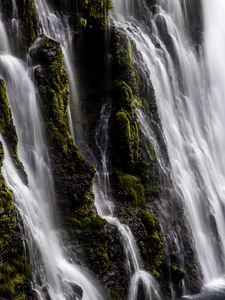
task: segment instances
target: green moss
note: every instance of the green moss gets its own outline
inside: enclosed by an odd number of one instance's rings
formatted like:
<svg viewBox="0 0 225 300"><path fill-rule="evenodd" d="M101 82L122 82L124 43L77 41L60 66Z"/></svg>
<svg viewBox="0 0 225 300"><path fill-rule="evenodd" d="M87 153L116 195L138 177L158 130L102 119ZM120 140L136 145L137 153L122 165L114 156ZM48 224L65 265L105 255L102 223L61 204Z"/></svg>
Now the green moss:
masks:
<svg viewBox="0 0 225 300"><path fill-rule="evenodd" d="M6 186L3 178L0 174L0 294L1 296L11 300L21 300L26 298L25 295L26 292L24 286L28 284L28 278L31 277L27 267L28 261L24 254L24 249L23 244L21 240L18 236L18 229L16 212L13 199L13 194ZM0 165L2 166L4 155L3 147L0 144Z"/></svg>
<svg viewBox="0 0 225 300"><path fill-rule="evenodd" d="M150 200L155 200L153 199L157 198L157 200L162 192L162 186L159 184L146 184L144 185L146 198L148 198Z"/></svg>
<svg viewBox="0 0 225 300"><path fill-rule="evenodd" d="M84 262L94 270L97 276L102 276L109 270L111 263L110 252L105 229L106 221L98 216L93 207L93 201L92 184L95 171L93 167L89 166L84 159L79 153L71 136L68 129L67 118L67 110L69 99L69 90L68 79L65 71L62 52L59 44L44 36L37 44L35 48L31 50L31 54L34 64L40 64L40 69L36 68L35 76L40 93L41 99L44 122L47 131L48 139L47 141L55 183L57 200L61 212L60 216L65 232L65 240L69 247L76 247L76 251L81 251L81 257L84 257Z"/></svg>
<svg viewBox="0 0 225 300"><path fill-rule="evenodd" d="M18 170L26 181L26 174L24 173L24 169L22 164L18 157L17 150L17 143L18 143L15 129L14 127L8 99L6 87L4 82L1 78L0 81L0 132L3 136L6 142L11 156Z"/></svg>
<svg viewBox="0 0 225 300"><path fill-rule="evenodd" d="M160 229L157 216L153 213L149 211L143 210L142 213L140 221L141 222L141 226L143 226L145 233L145 234L143 238L139 243L141 247L142 252L147 256L151 266L151 271L153 275L158 277L159 275L160 267L162 263L163 259L163 238Z"/></svg>
<svg viewBox="0 0 225 300"><path fill-rule="evenodd" d="M155 150L154 145L151 139L152 138L148 138L146 142L147 152L148 150L149 160L152 161L156 161L156 159L157 159Z"/></svg>
<svg viewBox="0 0 225 300"><path fill-rule="evenodd" d="M12 123L11 115L9 107L8 99L6 89L6 87L4 82L1 78L0 80L0 133L4 133L7 129Z"/></svg>
<svg viewBox="0 0 225 300"><path fill-rule="evenodd" d="M64 58L59 44L47 37L43 37L37 44L35 48L31 51L34 62L37 60L40 63L45 67L44 71L46 76L37 77L40 86L43 106L43 113L48 116L47 122L47 126L48 142L53 144L60 148L63 152L68 154L71 153L76 154L78 159L82 160L78 153L72 138L69 132L67 122L67 109L70 98L70 93L68 77L65 71L64 62ZM39 75L38 70L36 75Z"/></svg>
<svg viewBox="0 0 225 300"><path fill-rule="evenodd" d="M20 243L12 246L7 256L2 260L0 257L0 295L6 299L15 300L20 300L27 299L28 288L29 284L30 272L27 262L27 258L24 257L23 248L21 241Z"/></svg>
<svg viewBox="0 0 225 300"><path fill-rule="evenodd" d="M17 273L17 271L15 267L13 267L7 263L2 263L1 267L0 280L1 283L0 288L0 292L1 296L4 292L4 295L10 297L10 298L14 297L18 290L22 288L23 288L24 283L25 279L23 275Z"/></svg>
<svg viewBox="0 0 225 300"><path fill-rule="evenodd" d="M16 0L16 4L18 9L18 15L20 22L20 42L21 54L24 56L29 48L34 42L38 35L39 25L39 18L34 0Z"/></svg>
<svg viewBox="0 0 225 300"><path fill-rule="evenodd" d="M123 298L119 295L117 290L113 288L112 287L109 291L111 296L111 299L116 300L122 300Z"/></svg>
<svg viewBox="0 0 225 300"><path fill-rule="evenodd" d="M107 18L108 12L112 7L112 1L110 0L105 0L107 1L101 0L91 0L93 1L87 0L81 0L80 3L80 14L81 12L83 18L87 19L87 24L95 27L100 25L104 27L107 23Z"/></svg>
<svg viewBox="0 0 225 300"><path fill-rule="evenodd" d="M138 93L138 77L134 62L134 54L132 48L132 46L128 38L114 28L112 31L112 44L113 52L112 50L113 60L113 68L114 78L117 80L122 80L131 88L133 93L136 94Z"/></svg>
<svg viewBox="0 0 225 300"><path fill-rule="evenodd" d="M87 24L87 20L85 18L81 17L80 18L79 23L80 27L86 28Z"/></svg>
<svg viewBox="0 0 225 300"><path fill-rule="evenodd" d="M113 143L115 148L115 158L117 158L119 164L123 164L131 166L131 167L137 163L140 157L139 140L139 124L136 120L132 112L134 108L132 101L133 100L132 91L125 83L121 82L117 87L117 102L121 102L120 103L119 107L123 109L115 114L114 128L115 127Z"/></svg>
<svg viewBox="0 0 225 300"><path fill-rule="evenodd" d="M143 210L142 217L142 221L145 226L146 230L151 233L152 232L155 230L157 223L157 217L152 212L144 211Z"/></svg>
<svg viewBox="0 0 225 300"><path fill-rule="evenodd" d="M115 80L112 90L113 104L112 125L111 130L111 136L113 148L112 149L112 159L114 164L122 171L128 173L133 173L140 161L141 156L140 147L140 126L136 116L136 112L135 111L138 103L137 86L138 86L137 73L134 64L134 57L131 45L127 37L113 29L112 33L113 77Z"/></svg>
<svg viewBox="0 0 225 300"><path fill-rule="evenodd" d="M117 82L114 87L114 92L115 104L117 105L117 109L120 110L122 109L127 111L128 112L133 113L135 109L136 105L136 102L134 98L132 90L128 84L122 80L118 82Z"/></svg>
<svg viewBox="0 0 225 300"><path fill-rule="evenodd" d="M126 111L120 111L116 113L113 126L114 128L112 139L113 145L114 146L113 151L114 159L116 164L121 167L121 169L125 171L129 171L135 168L138 163L140 158L139 137L140 127L138 122Z"/></svg>
<svg viewBox="0 0 225 300"><path fill-rule="evenodd" d="M90 211L88 207L82 207L70 212L66 220L66 226L71 229L72 227L76 232L76 239L82 244L82 248L85 253L85 257L88 257L89 263L92 262L95 266L95 273L99 276L106 272L111 264L110 253L109 248L106 242L105 230L106 220L102 219L96 212Z"/></svg>
<svg viewBox="0 0 225 300"><path fill-rule="evenodd" d="M143 91L139 91L139 79L135 64L135 55L132 49L132 45L126 36L114 29L113 28L112 35L113 76L114 82L112 91L113 103L111 129L111 144L112 162L114 174L113 181L113 193L115 198L119 200L125 200L126 211L124 214L130 216L127 218L132 220L132 224L138 228L135 236L146 267L153 275L159 276L161 266L163 259L163 239L161 234L157 216L151 212L144 209L148 202L156 200L161 192L161 186L158 182L155 171L157 162L155 148L151 139L145 139L140 130L140 126L136 114L136 110L137 106L141 106L147 113L151 120L158 122L157 108L154 102L143 98Z"/></svg>
<svg viewBox="0 0 225 300"><path fill-rule="evenodd" d="M135 206L142 206L145 202L145 193L144 188L139 178L135 176L128 174L123 173L118 171L117 175L117 179L118 183L117 189L119 190L119 194L121 198L125 201L130 203Z"/></svg>
<svg viewBox="0 0 225 300"><path fill-rule="evenodd" d="M1 232L0 237L0 250L4 248L9 242L11 237L12 232L15 230L16 226L16 214L14 206L13 198L12 197L12 193L6 186L3 178L0 174L0 228ZM0 163L2 166L3 156L4 158L4 153L2 145L0 147L1 158L0 156Z"/></svg>
<svg viewBox="0 0 225 300"><path fill-rule="evenodd" d="M13 17L13 6L12 1L5 0L1 0L1 13L3 17L5 22L8 22L6 28L9 32L8 36L10 40L12 48L15 46L15 48L11 50L17 53L15 54L18 56L26 57L27 52L37 37L40 30L40 22L38 14L36 9L35 0L15 0L15 2L17 9L18 16L17 17L19 21L19 28L18 37L15 37L15 32L11 28L10 24Z"/></svg>

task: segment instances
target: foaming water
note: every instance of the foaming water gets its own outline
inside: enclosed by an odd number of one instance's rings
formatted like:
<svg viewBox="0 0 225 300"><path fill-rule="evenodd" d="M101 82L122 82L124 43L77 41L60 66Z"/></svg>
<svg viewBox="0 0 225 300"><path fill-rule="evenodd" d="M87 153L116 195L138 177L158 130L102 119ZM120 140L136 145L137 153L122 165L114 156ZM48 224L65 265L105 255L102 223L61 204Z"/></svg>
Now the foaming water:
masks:
<svg viewBox="0 0 225 300"><path fill-rule="evenodd" d="M221 0L217 1L203 0L205 23L205 40L204 47L197 52L191 42L188 32L189 26L186 13L187 9L185 0L181 4L180 0L167 1L159 0L154 12L150 11L147 5L142 5L144 18L140 20L134 13L133 7L140 9L139 3L131 0L126 2L126 8L119 0L115 0L115 10L113 15L116 26L128 36L141 56L141 61L138 62L141 70L149 74L155 93L164 135L167 143L169 157L172 169L174 186L183 201L189 223L191 227L197 254L201 266L205 285L220 277L225 273L225 215L224 210L225 192L225 159L224 155L225 143L224 117L225 109L224 93L225 61L223 53L225 48L224 34L225 30L225 25L223 16L225 12L225 3Z"/></svg>
<svg viewBox="0 0 225 300"><path fill-rule="evenodd" d="M114 205L110 189L110 178L108 166L109 136L109 121L111 114L111 104L108 103L103 105L101 110L99 123L96 132L96 144L101 156L101 162L96 175L96 182L94 187L95 199L95 205L99 215L112 225L116 226L120 234L122 244L124 249L127 268L130 279L128 296L127 300L137 300L141 298L148 300L160 300L161 298L158 284L154 278L147 272L141 269L141 261L135 239L128 225L122 224L114 215Z"/></svg>

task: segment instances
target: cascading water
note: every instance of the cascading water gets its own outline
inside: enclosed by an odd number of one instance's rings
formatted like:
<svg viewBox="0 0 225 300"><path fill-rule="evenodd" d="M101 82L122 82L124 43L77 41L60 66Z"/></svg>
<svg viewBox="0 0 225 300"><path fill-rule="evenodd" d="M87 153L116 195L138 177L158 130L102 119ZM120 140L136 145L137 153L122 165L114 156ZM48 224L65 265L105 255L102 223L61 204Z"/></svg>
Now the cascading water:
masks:
<svg viewBox="0 0 225 300"><path fill-rule="evenodd" d="M35 0L43 28L46 35L59 42L61 46L64 55L65 63L69 78L71 94L71 103L68 109L69 120L70 130L74 138L76 137L76 141L79 146L84 150L86 146L83 146L83 134L81 126L81 112L79 100L77 81L75 75L75 71L73 67L73 49L72 45L73 33L70 27L68 17L65 15L62 16L53 11L45 0Z"/></svg>
<svg viewBox="0 0 225 300"><path fill-rule="evenodd" d="M202 1L205 20L205 41L203 47L197 52L188 33L190 25L186 16L186 2L177 0L169 1L159 0L154 8L154 13L149 10L147 4L140 6L138 1L127 1L123 3L118 0L115 4L115 11L114 18L116 26L128 36L134 44L136 49L141 55L140 68L149 73L154 88L161 121L166 142L173 175L173 182L176 190L183 202L191 228L198 257L206 286L217 286L217 278L221 278L224 274L225 248L225 238L224 189L225 162L223 153L225 147L224 120L225 103L223 97L225 93L224 88L225 68L223 51L225 47L224 40L225 27L223 17L225 10L224 1ZM137 19L134 13L134 6L141 11L140 15L146 16L141 21ZM223 279L218 279L218 288L224 287Z"/></svg>
<svg viewBox="0 0 225 300"><path fill-rule="evenodd" d="M108 134L109 125L109 121L111 114L111 104L104 104L101 111L99 124L96 131L96 143L97 147L100 152L101 162L100 166L97 171L96 179L96 183L94 187L95 195L95 205L100 216L108 221L107 222L117 227L120 234L125 254L126 262L130 278L130 283L128 299L131 300L136 300L140 299L140 285L143 289L143 299L150 300L159 300L161 299L158 285L154 278L147 272L141 269L141 262L135 240L131 231L127 225L120 223L119 219L114 216L114 205L110 190L110 182L108 166L108 154L109 138Z"/></svg>
<svg viewBox="0 0 225 300"><path fill-rule="evenodd" d="M99 300L103 299L94 284L88 279L88 275L83 272L80 267L68 261L61 245L51 214L55 197L53 181L51 176L42 125L42 120L36 96L35 88L23 63L18 58L5 53L0 55L0 76L6 82L11 110L18 137L18 153L23 165L28 178L28 186L25 185L11 159L5 143L1 136L1 140L4 146L5 156L2 172L7 184L12 190L14 194L17 208L22 218L27 235L29 248L33 265L33 288L41 300L51 299L58 300L81 299L80 293L84 293L82 299L88 300L92 299ZM4 26L1 26L1 31L7 46L7 36L4 30ZM8 52L8 48L4 47L5 52Z"/></svg>
<svg viewBox="0 0 225 300"><path fill-rule="evenodd" d="M107 161L108 133L108 123L110 115L110 107L106 105L103 105L100 121L100 126L97 131L102 130L102 132L97 132L96 137L97 147L99 148L101 155L101 170L98 170L97 175L97 181L94 190L96 202L95 203L99 215L107 220L111 224L117 227L121 235L121 239L125 249L128 268L131 279L129 295L129 299L132 300L138 299L138 289L141 282L143 286L146 299L160 299L157 285L153 277L148 273L142 270L141 270L138 256L138 252L134 238L128 226L121 224L117 218L113 214L113 203L110 199L110 185ZM75 79L74 73L72 69L71 48L70 49L71 43L67 42L72 40L70 30L68 30L68 23L64 24L62 19L61 19L52 12L47 4L44 0L35 0L41 17L45 32L54 39L60 42L65 56L65 60L72 88L72 96L78 99L76 88L74 85ZM76 132L75 137L81 151L84 140L81 126L78 131L76 128L81 118L81 114L79 110L79 106L77 102L72 102L72 111L76 112L76 122L71 119L71 131L74 137L74 127ZM98 139L104 137L104 141L99 142Z"/></svg>
<svg viewBox="0 0 225 300"><path fill-rule="evenodd" d="M9 44L5 28L3 23L0 17L0 53L9 52L10 47Z"/></svg>
<svg viewBox="0 0 225 300"><path fill-rule="evenodd" d="M224 56L225 42L224 38L225 26L223 19L225 12L225 4L223 0L202 0L205 33L203 45L199 45L198 52L193 45L190 35L190 21L188 17L188 1L172 0L158 0L152 11L145 0L114 0L113 20L118 29L126 33L138 54L140 72L148 75L154 88L157 104L168 151L175 191L182 200L191 229L206 288L202 295L191 297L195 299L225 299L221 291L225 289L224 271L225 267L225 210L224 203L225 161L223 153L225 148L225 132L223 123L225 107L223 97L225 93L225 63ZM67 260L50 212L54 209L54 190L42 126L42 121L35 93L35 89L23 62L10 55L10 47L3 23L0 18L0 75L6 82L13 118L19 141L18 153L28 177L28 186L24 183L11 159L4 139L0 136L6 152L2 171L7 184L14 192L17 209L22 217L27 235L34 270L33 275L33 287L40 299L65 300L79 299L81 292L77 286L82 288L84 300L99 300L103 298L85 273L76 265ZM106 219L109 223L118 228L123 246L128 270L130 277L129 300L138 300L143 293L146 300L161 298L157 283L151 275L143 270L135 240L129 227L121 223L114 215L114 205L110 189L109 150L108 126L111 113L111 106L108 102L102 106L99 123L96 132L96 143L101 159L98 167L95 188L95 204L100 216ZM45 0L36 0L37 6L45 34L56 40L61 44L70 81L72 97L70 128L81 150L84 142L75 75L73 68L72 33L66 16L62 16L52 11ZM143 111L138 110L137 114L143 134L150 137L154 144L159 157L158 161L163 172L167 172L152 129L148 124ZM18 33L19 22L16 4L13 0L13 25Z"/></svg>

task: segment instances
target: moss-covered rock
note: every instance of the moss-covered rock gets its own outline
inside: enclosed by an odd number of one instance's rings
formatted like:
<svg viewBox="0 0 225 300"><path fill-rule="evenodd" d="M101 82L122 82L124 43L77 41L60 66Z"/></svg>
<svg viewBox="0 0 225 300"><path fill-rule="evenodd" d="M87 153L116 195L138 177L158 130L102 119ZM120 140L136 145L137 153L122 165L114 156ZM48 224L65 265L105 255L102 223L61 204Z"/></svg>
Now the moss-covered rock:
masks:
<svg viewBox="0 0 225 300"><path fill-rule="evenodd" d="M138 93L137 95L138 85L137 73L134 64L134 60L131 45L128 39L115 30L112 30L112 48L113 74L114 84L112 88L113 105L111 121L111 152L113 164L126 173L130 173L134 172L140 162L141 157L140 144L140 127L137 119L136 112Z"/></svg>
<svg viewBox="0 0 225 300"><path fill-rule="evenodd" d="M34 0L16 0L16 3L18 11L18 18L20 21L20 46L23 53L25 53L33 43L37 37L40 26L38 13L37 12L36 5Z"/></svg>
<svg viewBox="0 0 225 300"><path fill-rule="evenodd" d="M47 143L52 170L55 183L55 189L59 211L56 212L60 219L64 232L64 240L70 253L75 253L75 258L80 257L82 262L92 270L97 278L100 278L108 289L113 288L118 290L118 284L122 290L119 279L115 281L113 277L116 272L116 268L121 263L118 254L122 252L122 247L117 243L118 235L114 229L98 216L93 205L94 197L92 191L92 187L95 171L93 167L89 165L79 153L77 148L68 130L67 114L67 110L69 98L69 90L68 79L65 71L62 52L58 43L46 37L43 37L36 42L30 53L34 67L34 73L41 100L41 107L43 114L44 126L46 130L47 138ZM121 277L126 276L121 273Z"/></svg>
<svg viewBox="0 0 225 300"><path fill-rule="evenodd" d="M135 118L130 115L127 111L118 111L115 115L113 121L113 125L114 129L112 132L112 154L114 158L115 164L121 167L123 171L128 171L132 172L132 171L137 165L140 159L139 136L139 131L140 129L139 124Z"/></svg>
<svg viewBox="0 0 225 300"><path fill-rule="evenodd" d="M4 81L0 79L0 132L3 133L11 126L12 120L10 111L8 101L7 92L6 94L6 89Z"/></svg>
<svg viewBox="0 0 225 300"><path fill-rule="evenodd" d="M152 274L157 277L159 277L159 271L163 261L163 245L164 243L162 235L160 232L159 223L157 218L156 215L149 211L145 210L143 210L141 214L141 222L143 225L145 229L145 234L144 238L142 242L146 245L141 249L143 254L147 256L146 258L149 262L151 269Z"/></svg>
<svg viewBox="0 0 225 300"><path fill-rule="evenodd" d="M3 177L0 171L0 295L2 299L17 300L28 299L28 295L31 293L30 280L31 275L30 273L29 258L25 256L25 248L22 226L19 226L19 223L16 211L12 192L6 185ZM22 165L17 156L17 138L9 105L6 87L3 80L0 79L0 132L6 142L10 155L25 181L26 181L26 175ZM4 153L3 145L0 142L0 169L2 168Z"/></svg>
<svg viewBox="0 0 225 300"><path fill-rule="evenodd" d="M140 178L137 177L133 175L127 174L118 171L116 181L118 193L123 201L127 203L127 202L132 204L132 205L141 207L144 205L145 201L145 192L144 187L141 183Z"/></svg>
<svg viewBox="0 0 225 300"><path fill-rule="evenodd" d="M126 83L126 87L130 87L133 93L133 94L137 94L138 90L138 75L137 71L135 67L134 58L134 54L131 43L127 37L125 35L118 31L113 27L112 28L111 38L112 40L112 55L113 63L112 67L113 73L113 78L118 81L118 80L122 80L124 84L125 83Z"/></svg>
<svg viewBox="0 0 225 300"><path fill-rule="evenodd" d="M112 32L112 50L113 72L114 84L112 88L112 113L110 127L111 146L110 148L112 164L112 188L114 200L119 203L118 214L122 221L128 224L132 230L136 239L144 263L145 269L157 277L160 277L162 272L162 265L165 259L163 252L164 242L161 232L157 216L149 208L148 204L159 200L159 196L162 191L161 183L157 174L157 161L155 148L153 141L143 135L136 112L137 108L145 103L144 96L139 90L140 86L139 74L135 64L135 54L129 41L123 34L113 29ZM146 110L149 115L154 111L151 106L146 103ZM159 120L155 115L155 120Z"/></svg>
<svg viewBox="0 0 225 300"><path fill-rule="evenodd" d="M94 172L94 168L88 165L78 151L75 145L68 129L67 110L70 97L69 90L68 78L65 71L62 51L60 45L56 42L46 37L40 38L31 50L32 63L35 65L38 64L35 68L35 78L38 86L41 99L41 106L45 124L47 140L46 141L49 148L49 152L52 163L52 168L56 184L56 193L64 196L61 201L65 203L68 201L75 208L91 202L93 196L90 196Z"/></svg>
<svg viewBox="0 0 225 300"><path fill-rule="evenodd" d="M18 220L13 199L13 194L7 187L1 174L0 175L0 294L2 299L17 300L28 299L31 289L29 281L31 276L30 271L29 261L25 254L24 244L22 240L22 236L21 227L18 226ZM0 169L4 158L4 152L2 144L0 144Z"/></svg>
<svg viewBox="0 0 225 300"><path fill-rule="evenodd" d="M6 87L4 82L1 78L0 81L0 132L5 140L7 144L12 160L13 159L16 166L18 170L26 183L27 177L24 171L23 165L22 164L18 157L17 152L17 145L18 141L15 129L13 122L8 99Z"/></svg>
<svg viewBox="0 0 225 300"><path fill-rule="evenodd" d="M7 189L6 185L5 185L3 177L1 175L0 186L0 212L1 216L0 221L1 234L0 239L0 249L1 249L7 245L12 232L12 230L14 230L16 226L16 214L15 210L11 191ZM4 156L4 152L2 144L1 143L0 150L0 155L1 153L0 162L0 167L2 167L2 163Z"/></svg>

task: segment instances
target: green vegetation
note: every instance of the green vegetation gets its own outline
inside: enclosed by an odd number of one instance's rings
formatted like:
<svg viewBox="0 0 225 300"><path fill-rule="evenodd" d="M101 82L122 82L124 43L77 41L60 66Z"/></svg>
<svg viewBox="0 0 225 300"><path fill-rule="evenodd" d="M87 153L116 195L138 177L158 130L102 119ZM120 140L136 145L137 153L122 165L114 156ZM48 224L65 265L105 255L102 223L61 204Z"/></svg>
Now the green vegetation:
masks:
<svg viewBox="0 0 225 300"><path fill-rule="evenodd" d="M150 263L150 270L153 275L157 277L159 276L159 269L162 263L164 258L163 255L163 238L160 232L158 220L155 214L149 211L145 210L143 210L141 216L141 222L144 229L144 235L142 241L140 241L141 249L141 250L143 254Z"/></svg>
<svg viewBox="0 0 225 300"><path fill-rule="evenodd" d="M113 29L112 35L113 47L113 75L115 79L112 92L113 100L113 110L111 126L111 148L113 168L113 194L116 200L123 204L127 208L121 213L129 216L128 219L132 226L138 226L138 232L135 236L147 269L155 276L160 276L161 266L164 259L163 252L163 240L158 222L157 216L146 208L149 202L152 202L159 198L161 191L161 185L153 177L149 171L151 164L156 164L156 152L152 140L143 137L140 130L140 125L137 119L136 113L136 109L138 105L146 109L150 116L156 109L139 96L139 86L138 77L134 62L134 56L131 44L123 34Z"/></svg>
<svg viewBox="0 0 225 300"><path fill-rule="evenodd" d="M0 78L0 132L3 136L7 144L10 153L12 158L13 159L16 166L26 182L26 174L24 173L24 169L22 164L19 159L17 153L17 144L18 142L15 130L9 105L7 93L6 88L4 81Z"/></svg>
<svg viewBox="0 0 225 300"><path fill-rule="evenodd" d="M145 201L145 191L143 186L139 178L133 175L127 174L120 172L118 172L117 177L117 188L119 192L118 192L121 198L125 202L130 202L132 205L140 207L144 205Z"/></svg>
<svg viewBox="0 0 225 300"><path fill-rule="evenodd" d="M16 49L12 49L18 53L15 54L25 57L28 50L38 36L38 32L40 28L39 19L36 8L35 1L33 0L14 0L17 7L18 18L20 22L19 35L19 42L18 40L19 45L15 45ZM6 22L10 24L13 17L13 6L12 1L6 0L1 0L1 11ZM12 33L10 26L7 26L9 31L9 38L12 42L12 46L15 42L15 31L12 35Z"/></svg>
<svg viewBox="0 0 225 300"><path fill-rule="evenodd" d="M11 235L16 226L16 215L12 196L12 192L8 189L7 188L4 182L2 175L0 177L0 228L1 232L0 239L0 249L1 249L7 245L9 241ZM4 158L4 152L2 144L0 146L0 167L2 167L2 163Z"/></svg>
<svg viewBox="0 0 225 300"><path fill-rule="evenodd" d="M5 298L11 300L21 300L26 299L26 294L29 289L29 282L30 272L28 266L28 259L24 255L24 247L18 230L16 210L15 209L12 192L6 186L2 175L0 175L0 295ZM0 167L2 167L2 163L4 158L4 152L2 144L0 144Z"/></svg>
<svg viewBox="0 0 225 300"><path fill-rule="evenodd" d="M139 139L139 124L132 119L129 113L124 111L120 111L116 113L114 121L115 130L113 134L113 142L115 154L114 154L117 160L117 164L122 166L124 171L128 170L132 170L138 162L140 158Z"/></svg>
<svg viewBox="0 0 225 300"><path fill-rule="evenodd" d="M5 84L3 80L1 78L0 81L0 133L4 133L11 125L12 124L12 120L10 111L8 101Z"/></svg>
<svg viewBox="0 0 225 300"><path fill-rule="evenodd" d="M109 245L107 241L106 226L106 221L100 218L93 207L94 197L92 193L92 188L95 171L93 167L89 165L79 153L77 148L68 130L67 117L67 109L69 101L69 90L68 79L65 71L62 52L58 43L44 36L39 42L36 48L31 51L31 55L34 63L38 63L41 67L36 69L35 77L37 82L40 93L44 122L48 137L47 141L54 178L59 209L59 216L65 230L65 242L69 244L76 247L77 251L81 251L80 255L87 264L94 269L96 275L103 276L108 272L112 262Z"/></svg>
<svg viewBox="0 0 225 300"><path fill-rule="evenodd" d="M86 20L86 24L89 26L90 24L94 26L105 26L107 23L107 16L108 12L112 7L112 1L110 0L105 0L107 1L101 0L91 0L93 1L87 0L80 0L80 10L81 18Z"/></svg>

